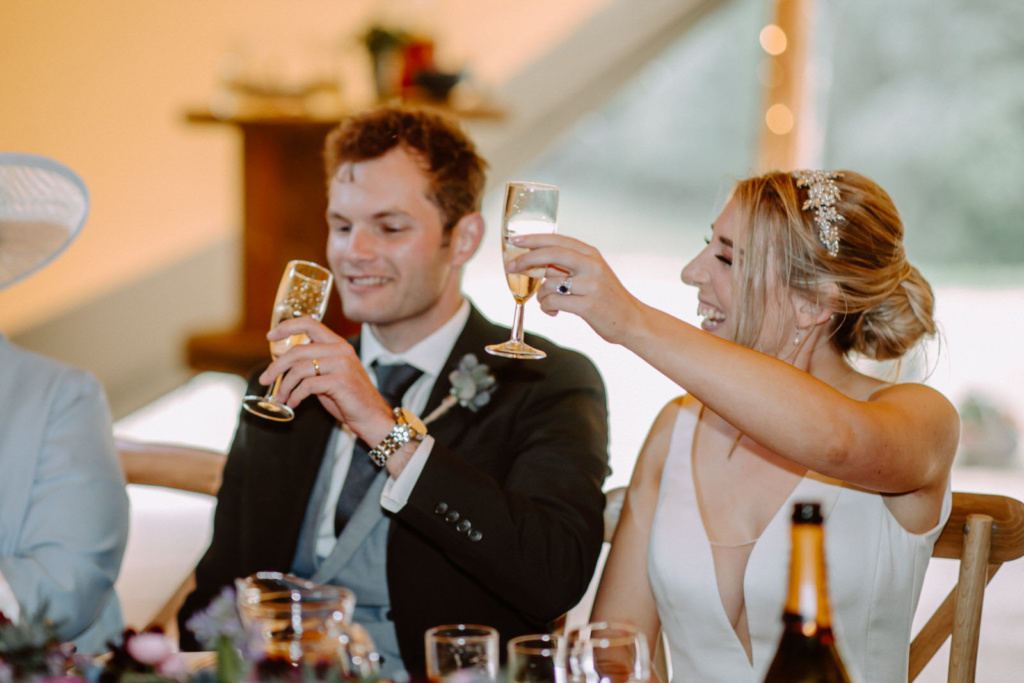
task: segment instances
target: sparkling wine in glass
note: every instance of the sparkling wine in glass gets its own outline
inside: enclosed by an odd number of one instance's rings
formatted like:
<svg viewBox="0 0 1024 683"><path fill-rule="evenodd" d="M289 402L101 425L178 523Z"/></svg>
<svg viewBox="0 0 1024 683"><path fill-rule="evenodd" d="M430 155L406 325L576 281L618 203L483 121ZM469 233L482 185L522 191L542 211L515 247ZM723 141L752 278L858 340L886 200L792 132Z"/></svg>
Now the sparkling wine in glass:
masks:
<svg viewBox="0 0 1024 683"><path fill-rule="evenodd" d="M558 191L557 186L528 182L511 182L506 184L502 224L502 253L504 264L529 250L510 243L511 239L518 235L549 233L555 232L557 221ZM547 354L524 343L523 314L524 304L538 289L543 279L546 268L538 267L519 273L506 273L507 283L515 301L514 320L510 339L504 343L485 346L485 350L490 354L519 359L541 359Z"/></svg>
<svg viewBox="0 0 1024 683"><path fill-rule="evenodd" d="M288 263L279 285L271 319L271 330L284 320L305 316L309 316L319 321L325 313L333 281L333 275L329 270L311 262L295 260ZM248 395L243 398L243 407L249 412L264 418L276 421L291 421L294 417L294 410L277 400L276 395L282 376L278 376L265 395ZM306 334L300 334L270 343L271 356L275 360L293 346L310 342Z"/></svg>

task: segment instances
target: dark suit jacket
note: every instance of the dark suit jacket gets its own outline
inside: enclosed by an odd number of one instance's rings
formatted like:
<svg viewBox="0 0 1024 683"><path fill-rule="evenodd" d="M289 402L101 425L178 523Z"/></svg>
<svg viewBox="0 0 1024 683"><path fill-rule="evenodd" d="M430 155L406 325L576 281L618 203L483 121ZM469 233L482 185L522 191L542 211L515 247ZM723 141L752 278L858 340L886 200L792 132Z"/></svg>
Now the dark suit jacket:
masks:
<svg viewBox="0 0 1024 683"><path fill-rule="evenodd" d="M547 624L575 605L586 590L602 546L604 498L601 487L607 472L607 416L605 390L598 371L586 357L533 336L528 341L549 355L540 361L517 361L487 355L483 346L508 339L508 329L491 324L475 308L433 389L424 415L429 414L449 392L448 374L465 354L473 354L496 375L497 385L490 402L476 413L457 405L427 427L436 442L406 506L393 516L389 534L387 578L399 645L405 666L416 679L424 672L424 630L444 623L481 623L497 628L503 644L516 635L547 631ZM183 623L237 578L262 570L290 570L307 506L334 421L315 399L301 403L292 422L274 423L242 413L220 488L211 545L196 569L197 586L179 613L183 648L197 647Z"/></svg>

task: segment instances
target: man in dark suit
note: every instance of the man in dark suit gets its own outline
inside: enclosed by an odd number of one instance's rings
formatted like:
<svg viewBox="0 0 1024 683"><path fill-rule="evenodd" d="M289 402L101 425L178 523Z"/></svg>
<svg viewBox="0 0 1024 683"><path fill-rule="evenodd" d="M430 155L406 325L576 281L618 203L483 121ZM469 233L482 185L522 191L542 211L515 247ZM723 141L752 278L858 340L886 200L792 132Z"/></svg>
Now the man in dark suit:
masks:
<svg viewBox="0 0 1024 683"><path fill-rule="evenodd" d="M607 473L607 414L603 382L589 359L534 336L527 341L549 354L543 361L520 361L485 355L484 346L509 339L508 329L491 324L464 297L459 286L463 266L478 248L484 229L479 209L486 165L457 125L434 113L387 107L347 119L328 138L326 154L330 194L328 256L347 318L363 323L360 337L347 341L311 318L288 319L268 335L271 340L307 333L312 343L291 348L250 383L250 394L285 372L278 396L297 410L293 422L270 422L243 412L224 472L210 547L196 569L197 587L179 614L183 647L196 646L184 623L236 578L258 571L278 570L353 588L359 601L353 619L368 628L383 656L385 678L424 677L424 630L444 623L479 623L497 627L503 643L516 635L541 631L583 597L602 545L603 481Z"/></svg>

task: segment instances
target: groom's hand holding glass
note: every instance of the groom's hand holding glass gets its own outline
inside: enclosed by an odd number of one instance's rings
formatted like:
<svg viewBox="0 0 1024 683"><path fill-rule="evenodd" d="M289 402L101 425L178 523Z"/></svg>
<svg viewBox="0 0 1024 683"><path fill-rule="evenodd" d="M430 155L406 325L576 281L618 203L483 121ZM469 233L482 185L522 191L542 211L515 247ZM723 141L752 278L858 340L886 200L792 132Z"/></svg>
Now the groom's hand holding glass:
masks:
<svg viewBox="0 0 1024 683"><path fill-rule="evenodd" d="M371 445L381 443L395 425L394 411L377 389L362 365L357 352L345 339L311 317L303 317L283 321L268 333L267 338L272 342L303 333L309 337L310 343L293 347L270 364L259 377L261 384L271 384L277 376L283 374L278 390L278 399L293 408L311 396L315 396L330 414L354 433ZM400 474L415 448L397 450L387 461L387 469L394 476Z"/></svg>

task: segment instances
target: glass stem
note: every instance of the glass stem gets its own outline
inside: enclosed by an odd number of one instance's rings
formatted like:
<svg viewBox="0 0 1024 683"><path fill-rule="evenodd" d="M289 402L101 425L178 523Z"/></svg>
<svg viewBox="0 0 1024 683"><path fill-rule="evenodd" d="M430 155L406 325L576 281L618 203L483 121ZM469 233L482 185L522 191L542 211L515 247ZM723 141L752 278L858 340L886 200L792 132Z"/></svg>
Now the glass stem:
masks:
<svg viewBox="0 0 1024 683"><path fill-rule="evenodd" d="M268 389L265 399L272 403L278 403L278 402L276 397L280 382L283 376L284 375L278 375L273 384Z"/></svg>
<svg viewBox="0 0 1024 683"><path fill-rule="evenodd" d="M523 316L523 311L524 307L523 302L518 299L516 299L513 325L511 333L511 339L520 344L524 343Z"/></svg>

